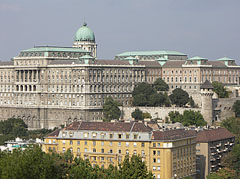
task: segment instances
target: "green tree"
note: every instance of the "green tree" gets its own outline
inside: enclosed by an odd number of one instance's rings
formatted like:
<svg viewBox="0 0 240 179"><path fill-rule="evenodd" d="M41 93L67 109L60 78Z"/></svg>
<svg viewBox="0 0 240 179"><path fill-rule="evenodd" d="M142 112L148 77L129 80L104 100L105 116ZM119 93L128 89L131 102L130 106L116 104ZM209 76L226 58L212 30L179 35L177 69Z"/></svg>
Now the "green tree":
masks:
<svg viewBox="0 0 240 179"><path fill-rule="evenodd" d="M224 120L221 122L221 126L225 128L229 131L236 135L237 139L239 139L240 137L240 118L239 118L232 117L228 118Z"/></svg>
<svg viewBox="0 0 240 179"><path fill-rule="evenodd" d="M189 94L185 91L180 88L177 88L173 90L171 95L169 96L172 103L172 104L176 104L174 105L181 107L187 104L189 100Z"/></svg>
<svg viewBox="0 0 240 179"><path fill-rule="evenodd" d="M150 96L149 101L150 106L154 106L154 107L158 106L162 106L166 105L164 106L169 106L170 101L169 100L168 96L164 93L164 94L160 92L161 93L155 93Z"/></svg>
<svg viewBox="0 0 240 179"><path fill-rule="evenodd" d="M120 172L121 178L128 179L152 179L153 177L152 173L150 172L148 172L147 167L144 161L143 163L142 160L140 156L133 155L131 159L130 159L128 155L126 155L124 160L122 164L120 166Z"/></svg>
<svg viewBox="0 0 240 179"><path fill-rule="evenodd" d="M151 120L152 117L150 113L146 112L144 113L143 114L143 118L145 119L146 118L150 118Z"/></svg>
<svg viewBox="0 0 240 179"><path fill-rule="evenodd" d="M138 106L144 106L149 105L149 98L153 93L154 95L155 91L154 89L150 84L146 83L141 83L137 85L134 89L132 93L133 99L133 105Z"/></svg>
<svg viewBox="0 0 240 179"><path fill-rule="evenodd" d="M178 111L172 112L174 111L169 112L169 114L168 114L170 118L170 119L173 123L178 122L182 123L185 126L195 125L198 126L205 126L207 124L206 121L205 122L202 115L199 111L185 110L182 116Z"/></svg>
<svg viewBox="0 0 240 179"><path fill-rule="evenodd" d="M11 153L5 152L4 153L0 159L0 178L3 179L13 178L18 179L27 179L32 178L36 179L61 178L62 174L62 169L59 169L55 163L54 157L50 154L43 153L40 147L36 146L34 148L23 150L25 151L19 150L15 150Z"/></svg>
<svg viewBox="0 0 240 179"><path fill-rule="evenodd" d="M207 176L207 179L236 179L240 178L236 175L236 171L232 170L228 168L223 168L218 171L218 172L210 174Z"/></svg>
<svg viewBox="0 0 240 179"><path fill-rule="evenodd" d="M189 104L193 109L195 107L195 103L192 97L190 97L189 100Z"/></svg>
<svg viewBox="0 0 240 179"><path fill-rule="evenodd" d="M109 97L105 99L105 102L103 106L103 112L105 120L106 121L110 121L114 119L118 119L117 120L120 118L121 112L121 111L118 106L119 106L118 102L114 101L112 97Z"/></svg>
<svg viewBox="0 0 240 179"><path fill-rule="evenodd" d="M240 117L240 100L236 100L232 107L234 112L235 112L235 117Z"/></svg>
<svg viewBox="0 0 240 179"><path fill-rule="evenodd" d="M22 136L26 136L27 134L27 126L22 119L14 118L10 118L4 121L0 121L0 133L5 135Z"/></svg>
<svg viewBox="0 0 240 179"><path fill-rule="evenodd" d="M177 111L172 111L168 113L168 115L172 123L180 122L181 124L183 116Z"/></svg>
<svg viewBox="0 0 240 179"><path fill-rule="evenodd" d="M134 110L131 114L132 117L137 121L143 121L144 118L143 113L140 109L139 110L138 108Z"/></svg>
<svg viewBox="0 0 240 179"><path fill-rule="evenodd" d="M204 119L202 115L199 111L185 110L183 114L182 123L185 126L194 125L199 126L203 126L207 125L206 121L204 121Z"/></svg>
<svg viewBox="0 0 240 179"><path fill-rule="evenodd" d="M227 91L223 84L223 83L215 81L212 83L212 84L214 88L213 90L216 94L217 92L218 97L221 98L228 98L228 96L229 96Z"/></svg>
<svg viewBox="0 0 240 179"><path fill-rule="evenodd" d="M157 79L156 79L153 85L157 92L158 91L168 91L169 90L169 86L168 85L165 81L160 78L159 78Z"/></svg>

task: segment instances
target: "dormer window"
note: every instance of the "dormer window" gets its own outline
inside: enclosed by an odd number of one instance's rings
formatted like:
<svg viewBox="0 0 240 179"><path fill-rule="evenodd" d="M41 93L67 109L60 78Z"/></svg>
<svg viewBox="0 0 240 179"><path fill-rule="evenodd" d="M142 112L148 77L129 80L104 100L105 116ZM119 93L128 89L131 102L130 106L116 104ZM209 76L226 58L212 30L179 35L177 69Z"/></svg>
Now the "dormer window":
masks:
<svg viewBox="0 0 240 179"><path fill-rule="evenodd" d="M84 137L87 138L88 137L88 133L84 133Z"/></svg>
<svg viewBox="0 0 240 179"><path fill-rule="evenodd" d="M95 138L96 138L97 134L98 133L92 133L92 137Z"/></svg>
<svg viewBox="0 0 240 179"><path fill-rule="evenodd" d="M63 137L66 137L66 134L68 133L64 132L62 134Z"/></svg>

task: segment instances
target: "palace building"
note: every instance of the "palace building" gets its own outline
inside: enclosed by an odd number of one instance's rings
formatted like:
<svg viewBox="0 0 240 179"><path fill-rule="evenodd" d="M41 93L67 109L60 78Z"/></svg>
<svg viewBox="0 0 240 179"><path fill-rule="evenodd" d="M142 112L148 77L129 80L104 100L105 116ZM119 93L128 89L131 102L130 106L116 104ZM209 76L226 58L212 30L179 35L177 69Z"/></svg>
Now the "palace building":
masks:
<svg viewBox="0 0 240 179"><path fill-rule="evenodd" d="M93 166L97 165L101 167L107 167L111 164L117 166L123 161L126 155L132 156L133 155L140 155L145 162L149 170L151 170L154 176L159 179L160 178L168 179L175 178L181 178L189 176L195 176L196 172L196 137L195 132L181 129L164 131L151 131L153 130L142 123L134 122L130 123L118 122L88 122L82 121L80 122L74 122L68 126L60 130L57 130L47 136L44 140L43 151L48 152L52 152L63 153L69 150L73 153L74 157L80 157L84 159L89 159Z"/></svg>
<svg viewBox="0 0 240 179"><path fill-rule="evenodd" d="M22 51L10 61L0 61L0 120L4 120L8 118L15 117L23 119L29 128L54 128L54 127L80 120L101 120L103 116L102 107L105 98L110 96L124 106L131 105L132 91L137 84L143 82L153 83L158 78L162 78L165 82L169 84L171 90L177 88L181 88L189 92L193 97L196 103L201 107L202 102L199 97L201 92L200 87L206 80L211 81L219 81L227 85L237 89L239 88L240 74L240 68L233 59L227 58L222 58L216 61L210 61L207 59L199 57L188 58L186 54L174 51L149 51L127 52L117 55L114 60L102 60L97 58L97 46L95 36L92 30L85 23L76 32L73 47L38 46Z"/></svg>

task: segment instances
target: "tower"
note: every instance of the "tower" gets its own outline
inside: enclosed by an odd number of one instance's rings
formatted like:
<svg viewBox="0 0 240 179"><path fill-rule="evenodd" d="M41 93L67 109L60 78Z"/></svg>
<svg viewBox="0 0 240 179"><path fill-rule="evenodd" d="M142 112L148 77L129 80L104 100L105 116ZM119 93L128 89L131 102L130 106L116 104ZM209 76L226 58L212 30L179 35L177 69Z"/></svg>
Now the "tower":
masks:
<svg viewBox="0 0 240 179"><path fill-rule="evenodd" d="M73 42L73 47L78 48L80 48L84 50L89 51L91 52L91 56L92 56L96 58L97 54L97 45L95 41L95 36L93 32L87 25L88 24L84 22L83 26L78 29L75 35L74 44Z"/></svg>
<svg viewBox="0 0 240 179"><path fill-rule="evenodd" d="M213 110L212 97L214 93L213 91L213 87L211 83L207 80L201 85L200 90L201 88L201 95L202 107L201 112L203 116L205 121L206 121L208 125L212 125L213 115Z"/></svg>

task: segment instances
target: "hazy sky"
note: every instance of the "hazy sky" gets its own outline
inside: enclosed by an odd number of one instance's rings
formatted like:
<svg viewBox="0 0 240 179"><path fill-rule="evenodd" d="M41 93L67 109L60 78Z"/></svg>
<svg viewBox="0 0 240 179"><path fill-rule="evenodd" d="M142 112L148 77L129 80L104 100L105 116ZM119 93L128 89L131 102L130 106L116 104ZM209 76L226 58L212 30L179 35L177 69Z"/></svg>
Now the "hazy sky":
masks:
<svg viewBox="0 0 240 179"><path fill-rule="evenodd" d="M190 57L198 55L213 60L225 56L236 59L240 65L240 0L83 0L0 0L0 60L7 60L19 54L21 50L30 48L36 45L48 45L71 46L73 42L75 33L85 20L94 32L98 46L98 58L112 59L117 54L125 51L142 50L173 50L185 53Z"/></svg>

